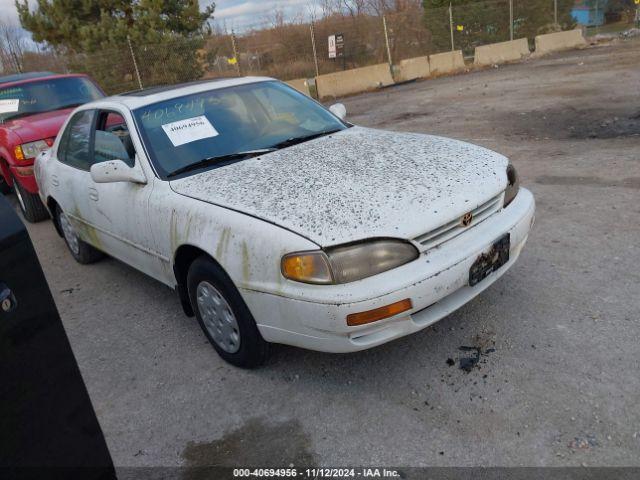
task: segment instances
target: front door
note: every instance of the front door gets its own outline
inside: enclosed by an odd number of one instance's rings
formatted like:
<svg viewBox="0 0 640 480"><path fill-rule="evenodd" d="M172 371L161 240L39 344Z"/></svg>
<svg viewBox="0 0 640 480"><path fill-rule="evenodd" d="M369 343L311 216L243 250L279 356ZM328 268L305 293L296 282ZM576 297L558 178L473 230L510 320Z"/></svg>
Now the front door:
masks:
<svg viewBox="0 0 640 480"><path fill-rule="evenodd" d="M97 247L153 277L158 278L162 271L162 264L156 251L150 226L149 211L149 200L153 187L153 180L146 183L121 182L105 183L95 183L91 179L87 186L86 197L89 208L89 216L87 220L94 229L99 243ZM138 156L132 141L129 127L121 112L102 110L97 112L91 137L91 163L95 164L112 160L121 160L130 167L141 169Z"/></svg>

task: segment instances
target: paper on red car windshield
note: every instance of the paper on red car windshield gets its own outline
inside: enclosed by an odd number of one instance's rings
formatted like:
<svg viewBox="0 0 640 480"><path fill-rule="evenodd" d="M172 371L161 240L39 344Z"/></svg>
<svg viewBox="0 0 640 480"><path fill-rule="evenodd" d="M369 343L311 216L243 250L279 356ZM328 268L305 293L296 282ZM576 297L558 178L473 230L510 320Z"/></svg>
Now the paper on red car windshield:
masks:
<svg viewBox="0 0 640 480"><path fill-rule="evenodd" d="M5 113L17 112L19 109L19 99L3 99L1 100L0 101L0 114Z"/></svg>
<svg viewBox="0 0 640 480"><path fill-rule="evenodd" d="M218 131L216 130L205 116L203 115L164 124L161 126L172 143L175 147L206 138L211 138L219 135Z"/></svg>

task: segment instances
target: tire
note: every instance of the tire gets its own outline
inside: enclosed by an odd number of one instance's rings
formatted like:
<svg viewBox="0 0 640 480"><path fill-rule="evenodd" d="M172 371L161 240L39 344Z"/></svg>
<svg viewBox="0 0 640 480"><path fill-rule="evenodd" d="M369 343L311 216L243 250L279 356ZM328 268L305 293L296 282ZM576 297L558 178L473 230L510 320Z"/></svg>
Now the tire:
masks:
<svg viewBox="0 0 640 480"><path fill-rule="evenodd" d="M268 356L268 344L262 337L252 315L241 296L226 273L209 257L201 256L193 262L189 269L187 277L187 286L190 302L197 319L206 337L220 356L230 364L243 368L254 368L263 364Z"/></svg>
<svg viewBox="0 0 640 480"><path fill-rule="evenodd" d="M25 190L14 177L13 180L14 190L21 210L25 219L31 223L36 223L47 219L50 217L46 208L37 194L32 194Z"/></svg>
<svg viewBox="0 0 640 480"><path fill-rule="evenodd" d="M11 189L6 181L4 176L3 176L1 170L0 172L0 194L1 194L5 195L10 193Z"/></svg>
<svg viewBox="0 0 640 480"><path fill-rule="evenodd" d="M63 233L63 238L71 254L76 261L81 264L91 264L103 258L104 254L92 246L81 240L78 236L69 220L59 206L56 206L55 219Z"/></svg>

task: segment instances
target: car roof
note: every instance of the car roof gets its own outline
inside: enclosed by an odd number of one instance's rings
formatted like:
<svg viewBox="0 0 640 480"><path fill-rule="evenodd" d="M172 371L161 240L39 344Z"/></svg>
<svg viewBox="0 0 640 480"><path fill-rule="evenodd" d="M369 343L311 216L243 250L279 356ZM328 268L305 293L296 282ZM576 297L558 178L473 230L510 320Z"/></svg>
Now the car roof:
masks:
<svg viewBox="0 0 640 480"><path fill-rule="evenodd" d="M76 73L70 74L58 74L50 72L30 72L30 73L11 75L3 77L0 77L0 88L4 88L9 85L19 85L23 83L29 83L43 80L63 78L89 77L85 74Z"/></svg>
<svg viewBox="0 0 640 480"><path fill-rule="evenodd" d="M14 74L0 77L0 84L5 83L11 83L29 79L49 76L56 75L52 72L30 72L26 73Z"/></svg>
<svg viewBox="0 0 640 480"><path fill-rule="evenodd" d="M247 84L268 81L274 81L275 79L267 77L236 77L232 78L220 78L203 80L182 84L166 86L161 86L129 92L108 97L85 104L81 109L99 108L106 103L117 102L127 107L132 110L148 105L167 100L206 91L225 88Z"/></svg>

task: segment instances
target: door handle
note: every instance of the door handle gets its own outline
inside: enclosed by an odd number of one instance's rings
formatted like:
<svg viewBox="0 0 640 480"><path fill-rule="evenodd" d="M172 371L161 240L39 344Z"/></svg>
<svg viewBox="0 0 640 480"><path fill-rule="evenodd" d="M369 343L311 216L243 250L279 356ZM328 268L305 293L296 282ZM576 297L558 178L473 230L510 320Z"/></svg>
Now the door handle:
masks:
<svg viewBox="0 0 640 480"><path fill-rule="evenodd" d="M51 177L51 181L52 185L57 186L59 186L59 181L57 175L52 175Z"/></svg>
<svg viewBox="0 0 640 480"><path fill-rule="evenodd" d="M0 283L0 312L5 313L9 313L15 310L17 306L17 301L14 295L10 289L4 284Z"/></svg>
<svg viewBox="0 0 640 480"><path fill-rule="evenodd" d="M89 188L89 197L91 200L98 201L99 197L98 192L95 188Z"/></svg>

